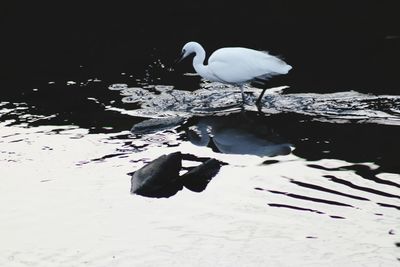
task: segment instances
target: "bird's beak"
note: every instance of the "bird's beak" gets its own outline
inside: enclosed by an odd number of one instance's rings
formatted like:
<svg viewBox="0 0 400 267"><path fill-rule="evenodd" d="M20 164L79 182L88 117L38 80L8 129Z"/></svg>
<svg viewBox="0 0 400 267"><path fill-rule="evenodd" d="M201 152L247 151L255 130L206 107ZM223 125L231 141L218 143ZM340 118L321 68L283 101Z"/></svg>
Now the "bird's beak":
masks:
<svg viewBox="0 0 400 267"><path fill-rule="evenodd" d="M174 61L174 64L178 64L180 62L184 59L184 54L186 54L182 51L180 56Z"/></svg>

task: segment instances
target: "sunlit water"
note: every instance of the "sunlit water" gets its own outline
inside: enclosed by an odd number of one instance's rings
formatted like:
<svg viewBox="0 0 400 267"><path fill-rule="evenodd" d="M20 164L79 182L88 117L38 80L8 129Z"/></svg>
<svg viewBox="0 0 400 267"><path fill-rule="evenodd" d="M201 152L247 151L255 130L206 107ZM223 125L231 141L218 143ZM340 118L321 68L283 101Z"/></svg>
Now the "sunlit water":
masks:
<svg viewBox="0 0 400 267"><path fill-rule="evenodd" d="M37 114L28 103L0 102L0 167L3 173L0 191L0 229L1 235L0 266L339 266L391 266L398 264L400 224L400 166L398 162L400 110L400 97L368 95L350 91L327 94L289 94L286 87L272 89L265 95L263 108L259 110L252 104L261 90L250 87L246 89L247 102L242 109L239 89L215 84L203 84L201 89L191 92L164 85L133 87L123 84L112 84L102 92L118 91L124 104L120 105L93 96L89 100L98 108L114 117L130 115L133 121L120 130L104 127L100 130L59 122L60 114ZM192 160L183 160L183 171L200 163L195 159L214 158L223 163L218 173L200 193L184 187L167 198L151 198L129 193L131 173L159 156L177 151L192 156Z"/></svg>

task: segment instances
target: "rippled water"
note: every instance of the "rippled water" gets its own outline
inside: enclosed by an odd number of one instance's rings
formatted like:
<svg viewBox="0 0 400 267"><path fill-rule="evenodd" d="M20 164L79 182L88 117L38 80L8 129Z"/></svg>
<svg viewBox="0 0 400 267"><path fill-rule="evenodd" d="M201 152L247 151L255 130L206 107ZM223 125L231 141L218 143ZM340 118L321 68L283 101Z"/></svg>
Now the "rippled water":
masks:
<svg viewBox="0 0 400 267"><path fill-rule="evenodd" d="M399 250L400 168L398 157L400 146L400 100L398 96L365 94L349 91L327 94L293 94L288 87L273 88L266 93L261 111L252 104L261 90L250 87L246 88L247 102L242 108L240 92L237 88L204 82L199 90L187 91L168 85L138 85L131 87L125 84L99 85L90 94L64 105L64 111L56 112L41 109L40 103L0 102L0 165L3 175L0 190L0 226L3 243L0 253L0 266L186 266L291 266L352 265L391 266L398 263ZM184 155L182 174L212 157L222 163L217 174L199 190L182 186L161 199L129 194L131 174L159 156L178 151ZM75 104L79 106L79 116L68 109ZM73 86L85 89L85 84ZM41 93L41 89L30 93Z"/></svg>
<svg viewBox="0 0 400 267"><path fill-rule="evenodd" d="M306 93L302 94L281 94L287 87L268 88L261 110L256 109L255 102L261 90L257 88L250 87L246 89L247 96L246 110L258 111L269 114L290 113L313 116L317 120L328 119L332 122L374 122L382 124L399 125L400 121L400 97L392 95L376 95L366 94L350 91L327 94ZM168 114L185 116L200 115L208 115L216 113L224 113L241 110L240 101L237 88L216 83L205 83L202 89L194 91L174 90L173 86L164 86L160 85L130 88L125 84L114 84L109 87L110 90L119 90L124 103L138 103L143 108L130 112L136 115L153 117L164 116Z"/></svg>

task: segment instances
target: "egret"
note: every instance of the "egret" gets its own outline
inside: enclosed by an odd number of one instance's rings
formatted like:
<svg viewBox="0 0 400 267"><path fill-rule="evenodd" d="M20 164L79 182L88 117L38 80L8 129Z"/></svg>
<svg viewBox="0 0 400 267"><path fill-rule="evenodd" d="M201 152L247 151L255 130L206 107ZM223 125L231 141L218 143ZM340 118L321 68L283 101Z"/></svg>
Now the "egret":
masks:
<svg viewBox="0 0 400 267"><path fill-rule="evenodd" d="M204 49L199 43L191 41L185 44L182 50L180 61L191 54L195 54L193 61L193 66L196 72L206 80L235 85L240 88L243 101L245 104L244 87L245 84L255 81L264 83L273 76L283 74L287 74L292 67L279 58L264 51L260 51L242 47L227 47L216 50L208 59L208 65L204 65L204 62L206 54ZM266 89L265 87L256 102L257 106L259 105Z"/></svg>

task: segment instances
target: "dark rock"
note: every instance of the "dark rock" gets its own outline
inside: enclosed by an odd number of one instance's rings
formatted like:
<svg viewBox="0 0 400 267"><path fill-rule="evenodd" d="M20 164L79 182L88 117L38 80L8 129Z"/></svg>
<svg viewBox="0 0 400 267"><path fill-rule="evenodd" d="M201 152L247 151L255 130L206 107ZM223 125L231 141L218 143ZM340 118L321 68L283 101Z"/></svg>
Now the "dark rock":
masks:
<svg viewBox="0 0 400 267"><path fill-rule="evenodd" d="M149 197L169 197L175 194L185 186L188 189L195 192L199 192L203 191L211 180L219 171L222 165L227 164L212 158L199 158L193 155L187 154L181 154L179 151L171 154L161 156L140 169L130 174L131 176L131 193ZM183 169L182 164L182 159L200 162L203 163L196 167L186 168L190 170L180 177L179 172Z"/></svg>
<svg viewBox="0 0 400 267"><path fill-rule="evenodd" d="M276 164L274 163L279 163L279 161L277 160L266 160L261 164L267 165Z"/></svg>
<svg viewBox="0 0 400 267"><path fill-rule="evenodd" d="M183 184L185 187L192 191L199 192L203 191L211 180L219 171L221 167L221 162L215 159L211 158L205 162L189 171L182 176L181 176Z"/></svg>
<svg viewBox="0 0 400 267"><path fill-rule="evenodd" d="M182 156L180 152L176 152L168 155L163 155L149 163L147 165L136 171L132 174L131 183L131 193L153 197L167 197L173 195L182 188L182 184L178 181L179 177L179 172L182 166Z"/></svg>
<svg viewBox="0 0 400 267"><path fill-rule="evenodd" d="M163 130L169 129L175 127L184 122L185 118L179 117L171 117L169 118L155 118L146 120L136 124L132 127L131 132L135 134L147 134L152 133Z"/></svg>

